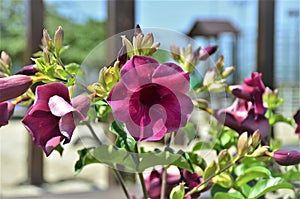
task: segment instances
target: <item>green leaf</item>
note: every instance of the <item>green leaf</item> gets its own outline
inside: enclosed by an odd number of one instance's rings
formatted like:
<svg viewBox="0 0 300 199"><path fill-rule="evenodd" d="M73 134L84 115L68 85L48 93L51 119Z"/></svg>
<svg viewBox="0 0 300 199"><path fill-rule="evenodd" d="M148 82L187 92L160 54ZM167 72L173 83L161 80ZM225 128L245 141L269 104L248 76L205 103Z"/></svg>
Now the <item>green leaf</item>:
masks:
<svg viewBox="0 0 300 199"><path fill-rule="evenodd" d="M125 126L125 124L115 120L111 125L109 130L115 134L117 135L116 144L116 146L120 148L124 148L128 151L133 152L135 151L135 148L136 142L132 136L130 135Z"/></svg>
<svg viewBox="0 0 300 199"><path fill-rule="evenodd" d="M290 170L290 171L285 172L287 173L280 174L280 178L281 177L286 180L289 181L300 181L300 171L294 171Z"/></svg>
<svg viewBox="0 0 300 199"><path fill-rule="evenodd" d="M78 75L80 71L80 65L76 63L71 63L65 66L66 71L72 74Z"/></svg>
<svg viewBox="0 0 300 199"><path fill-rule="evenodd" d="M218 184L213 184L212 189L211 187L210 192L213 199L214 195L220 192L226 192L226 193L230 190L227 188L225 188L221 186Z"/></svg>
<svg viewBox="0 0 300 199"><path fill-rule="evenodd" d="M60 155L61 156L62 156L64 149L60 143L54 150L56 150Z"/></svg>
<svg viewBox="0 0 300 199"><path fill-rule="evenodd" d="M255 199L256 199L266 194L266 193L274 191L280 189L294 189L294 186L282 178L278 177L274 178L268 179L262 179L257 182L251 189L250 194L249 192L248 198Z"/></svg>
<svg viewBox="0 0 300 199"><path fill-rule="evenodd" d="M142 172L146 169L154 166L161 165L173 165L187 170L191 172L193 171L193 169L186 158L181 154L176 153L172 153L168 151L164 151L146 152L138 154L130 152L123 148L117 148L116 146L108 145L102 145L96 148L85 149L80 151L79 152L80 157L75 166L76 173L79 173L84 166L93 163L103 163L110 166L115 165L122 165L125 172Z"/></svg>
<svg viewBox="0 0 300 199"><path fill-rule="evenodd" d="M217 165L215 161L214 161L205 169L203 179L205 181L210 177L216 173L217 169Z"/></svg>
<svg viewBox="0 0 300 199"><path fill-rule="evenodd" d="M222 169L231 163L231 156L228 151L229 150L225 149L221 151L218 156L218 162L220 170Z"/></svg>
<svg viewBox="0 0 300 199"><path fill-rule="evenodd" d="M79 160L75 163L75 174L79 174L80 172L83 168L85 166L89 164L95 163L99 163L99 161L93 156L91 152L94 149L92 148L86 148L78 151L79 156Z"/></svg>
<svg viewBox="0 0 300 199"><path fill-rule="evenodd" d="M234 168L234 172L236 176L239 176L243 174L247 169L252 167L259 166L265 167L267 165L264 162L260 161L257 160L257 158L249 157L244 157L241 164L240 164Z"/></svg>
<svg viewBox="0 0 300 199"><path fill-rule="evenodd" d="M278 139L271 139L270 144L270 148L273 150L271 151L275 151L282 148L282 141Z"/></svg>
<svg viewBox="0 0 300 199"><path fill-rule="evenodd" d="M185 188L184 183L181 183L175 187L171 190L170 197L170 199L184 199Z"/></svg>
<svg viewBox="0 0 300 199"><path fill-rule="evenodd" d="M193 152L206 149L212 149L213 145L213 144L209 142L205 142L201 141L199 142L194 145L192 150Z"/></svg>
<svg viewBox="0 0 300 199"><path fill-rule="evenodd" d="M269 120L270 125L273 125L278 122L283 122L288 124L292 126L294 125L294 120L290 118L285 117L282 115L278 113L274 114L270 114L272 115L268 118ZM267 117L267 112L266 115Z"/></svg>
<svg viewBox="0 0 300 199"><path fill-rule="evenodd" d="M233 180L231 175L227 172L224 172L220 174L213 178L213 182L216 183L225 188L231 188L233 185Z"/></svg>
<svg viewBox="0 0 300 199"><path fill-rule="evenodd" d="M239 192L235 191L237 192L231 192L225 193L223 192L219 192L214 195L213 199L245 199L243 195Z"/></svg>
<svg viewBox="0 0 300 199"><path fill-rule="evenodd" d="M271 173L270 172L267 168L259 166L255 166L257 167L252 167L248 169L243 173L236 178L236 185L240 187L241 186L250 181L257 178L269 178L271 177Z"/></svg>

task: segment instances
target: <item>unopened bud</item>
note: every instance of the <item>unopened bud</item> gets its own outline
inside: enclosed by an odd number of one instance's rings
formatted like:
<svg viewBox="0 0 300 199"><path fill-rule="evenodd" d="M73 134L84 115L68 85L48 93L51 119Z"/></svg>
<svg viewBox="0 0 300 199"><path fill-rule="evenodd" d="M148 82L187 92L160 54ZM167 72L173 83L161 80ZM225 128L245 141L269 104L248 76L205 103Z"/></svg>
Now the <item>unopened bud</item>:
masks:
<svg viewBox="0 0 300 199"><path fill-rule="evenodd" d="M199 98L198 100L197 98L194 102L194 104L197 108L201 109L205 109L208 108L208 101L204 99Z"/></svg>
<svg viewBox="0 0 300 199"><path fill-rule="evenodd" d="M135 36L140 35L138 34L142 34L142 31L138 23L135 28L134 35Z"/></svg>
<svg viewBox="0 0 300 199"><path fill-rule="evenodd" d="M221 55L218 60L216 64L216 67L219 72L221 72L223 70L224 64L224 57L225 56Z"/></svg>
<svg viewBox="0 0 300 199"><path fill-rule="evenodd" d="M0 78L0 102L6 101L7 100L12 99L21 95L27 91L30 87L32 85L33 81L32 77L24 75L14 75L8 77Z"/></svg>
<svg viewBox="0 0 300 199"><path fill-rule="evenodd" d="M60 50L62 48L64 39L64 32L62 27L60 26L59 26L56 31L54 37L54 45L56 49L56 50Z"/></svg>
<svg viewBox="0 0 300 199"><path fill-rule="evenodd" d="M269 150L269 146L263 146L261 147L256 149L250 156L253 157L259 157L265 155L265 153Z"/></svg>
<svg viewBox="0 0 300 199"><path fill-rule="evenodd" d="M49 35L47 30L45 29L44 28L43 33L42 43L44 47L48 47L50 49L54 48L53 47L53 43Z"/></svg>
<svg viewBox="0 0 300 199"><path fill-rule="evenodd" d="M252 135L252 147L255 148L260 144L261 136L261 134L259 130L256 130Z"/></svg>
<svg viewBox="0 0 300 199"><path fill-rule="evenodd" d="M232 74L235 70L236 69L232 66L230 67L224 68L226 69L222 72L222 76L225 78Z"/></svg>
<svg viewBox="0 0 300 199"><path fill-rule="evenodd" d="M127 46L126 47L126 50L129 57L131 58L134 54L133 50L133 46L129 40L127 39L125 35L123 35L122 37L121 35L123 45Z"/></svg>
<svg viewBox="0 0 300 199"><path fill-rule="evenodd" d="M142 44L142 48L150 48L154 41L154 38L152 33L147 33L143 38L142 42L141 46Z"/></svg>
<svg viewBox="0 0 300 199"><path fill-rule="evenodd" d="M8 68L11 67L11 63L12 63L11 59L8 54L4 51L2 51L1 54L1 59L2 61Z"/></svg>
<svg viewBox="0 0 300 199"><path fill-rule="evenodd" d="M248 151L248 145L249 141L248 140L248 136L247 132L243 132L245 133L241 134L238 140L237 147L239 157L240 156L241 156L245 155Z"/></svg>
<svg viewBox="0 0 300 199"><path fill-rule="evenodd" d="M127 56L126 46L124 44L120 50L119 49L117 60L119 62L118 65L120 68L126 63L128 57Z"/></svg>
<svg viewBox="0 0 300 199"><path fill-rule="evenodd" d="M278 150L273 153L273 159L279 164L283 166L295 165L300 163L300 152L299 152L295 150Z"/></svg>
<svg viewBox="0 0 300 199"><path fill-rule="evenodd" d="M205 60L217 50L218 46L214 45L215 46L208 46L203 49L200 50L199 60Z"/></svg>
<svg viewBox="0 0 300 199"><path fill-rule="evenodd" d="M43 55L45 62L45 63L50 64L50 54L48 50L48 47L45 47L43 50Z"/></svg>
<svg viewBox="0 0 300 199"><path fill-rule="evenodd" d="M180 184L173 188L170 194L170 199L184 199L185 190L184 183L180 183Z"/></svg>

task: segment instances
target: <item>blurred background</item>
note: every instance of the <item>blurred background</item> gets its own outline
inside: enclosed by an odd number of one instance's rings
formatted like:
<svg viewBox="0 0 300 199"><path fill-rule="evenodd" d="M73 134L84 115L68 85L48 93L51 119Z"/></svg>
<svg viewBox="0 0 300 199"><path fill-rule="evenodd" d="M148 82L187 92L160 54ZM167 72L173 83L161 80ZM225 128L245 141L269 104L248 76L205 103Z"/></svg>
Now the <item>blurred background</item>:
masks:
<svg viewBox="0 0 300 199"><path fill-rule="evenodd" d="M11 57L13 61L12 71L16 71L23 66L30 63L30 57L38 50L43 28L47 29L51 36L59 25L63 26L65 33L65 44L70 44L70 49L63 54L63 61L67 63L72 62L82 63L91 51L102 41L117 33L134 28L135 24L140 24L142 28L162 28L180 32L194 38L197 43L203 47L216 44L220 47L213 59L222 54L225 56L225 66L238 66L232 82L242 82L243 78L250 76L252 71L259 71L263 72L266 84L272 88L279 88L279 93L286 101L279 111L290 118L299 106L300 99L299 82L299 14L300 4L298 0L212 0L190 0L186 1L180 0L126 0L113 1L99 0L76 1L62 0L0 0L0 50L6 51ZM73 166L77 158L76 149L81 147L74 143L67 147L63 157L53 153L49 158L44 158L36 149L32 147L26 131L22 126L18 117L22 115L22 111L18 114L17 109L14 120L7 126L0 128L0 181L0 198L35 197L50 197L54 194L58 194L62 198L92 198L95 192L105 193L110 186L115 184L105 167L90 165L79 176L74 176ZM283 143L285 147L299 147L296 137L291 133L293 129L283 124L275 133L278 138L284 138ZM88 193L90 196L76 195L67 195L75 192L82 193Z"/></svg>

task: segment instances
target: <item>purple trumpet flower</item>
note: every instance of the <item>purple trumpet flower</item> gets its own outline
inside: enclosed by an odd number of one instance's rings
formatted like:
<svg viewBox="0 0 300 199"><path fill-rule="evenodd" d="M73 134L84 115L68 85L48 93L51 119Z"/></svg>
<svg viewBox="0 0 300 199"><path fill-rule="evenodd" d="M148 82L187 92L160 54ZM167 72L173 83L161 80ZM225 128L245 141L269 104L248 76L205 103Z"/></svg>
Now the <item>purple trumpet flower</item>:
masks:
<svg viewBox="0 0 300 199"><path fill-rule="evenodd" d="M112 108L115 119L125 123L127 128L132 136L138 141L153 140L160 140L166 133L178 130L181 127L185 125L193 109L193 105L191 99L186 95L189 90L189 74L184 72L179 66L173 63L166 63L160 64L153 58L145 56L134 56L132 59L126 62L121 71L121 79L114 87L109 94L107 101Z"/></svg>
<svg viewBox="0 0 300 199"><path fill-rule="evenodd" d="M22 122L28 130L32 138L35 145L42 147L47 156L63 141L64 144L69 143L71 139L74 130L76 126L76 121L81 120L85 120L84 116L87 112L89 105L89 99L86 95L85 97L79 96L75 98L71 101L69 95L68 89L65 85L61 83L55 82L56 83L51 83L37 87L36 92L36 99L33 105L29 109L24 118Z"/></svg>

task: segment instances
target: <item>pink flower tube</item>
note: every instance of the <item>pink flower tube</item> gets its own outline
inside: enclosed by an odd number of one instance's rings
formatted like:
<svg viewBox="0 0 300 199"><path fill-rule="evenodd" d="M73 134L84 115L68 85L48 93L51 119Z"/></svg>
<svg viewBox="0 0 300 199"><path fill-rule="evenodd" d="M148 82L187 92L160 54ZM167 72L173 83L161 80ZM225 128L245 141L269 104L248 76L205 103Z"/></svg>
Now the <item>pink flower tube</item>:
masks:
<svg viewBox="0 0 300 199"><path fill-rule="evenodd" d="M32 79L30 76L22 75L12 75L14 76L0 78L0 102L6 101L7 100L12 99L21 95L27 91L30 87L32 84Z"/></svg>

